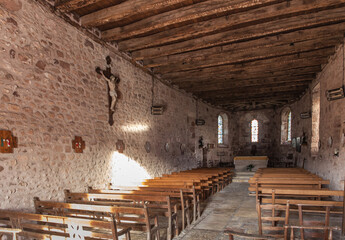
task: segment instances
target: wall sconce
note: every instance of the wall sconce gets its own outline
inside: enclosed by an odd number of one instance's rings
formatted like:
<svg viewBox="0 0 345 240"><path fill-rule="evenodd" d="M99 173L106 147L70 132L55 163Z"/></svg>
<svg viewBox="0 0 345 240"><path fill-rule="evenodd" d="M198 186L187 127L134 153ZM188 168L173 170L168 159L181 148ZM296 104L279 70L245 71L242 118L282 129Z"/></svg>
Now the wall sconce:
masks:
<svg viewBox="0 0 345 240"><path fill-rule="evenodd" d="M205 125L205 120L203 119L196 119L195 122L197 126L200 126Z"/></svg>
<svg viewBox="0 0 345 240"><path fill-rule="evenodd" d="M340 88L329 90L326 91L326 96L328 101L331 101L340 99L344 98L344 90L342 86L341 88Z"/></svg>
<svg viewBox="0 0 345 240"><path fill-rule="evenodd" d="M162 106L152 106L151 109L151 114L154 115L162 115L164 110L164 107Z"/></svg>
<svg viewBox="0 0 345 240"><path fill-rule="evenodd" d="M303 119L307 119L311 117L311 113L309 112L302 112L304 113L300 113L300 118Z"/></svg>

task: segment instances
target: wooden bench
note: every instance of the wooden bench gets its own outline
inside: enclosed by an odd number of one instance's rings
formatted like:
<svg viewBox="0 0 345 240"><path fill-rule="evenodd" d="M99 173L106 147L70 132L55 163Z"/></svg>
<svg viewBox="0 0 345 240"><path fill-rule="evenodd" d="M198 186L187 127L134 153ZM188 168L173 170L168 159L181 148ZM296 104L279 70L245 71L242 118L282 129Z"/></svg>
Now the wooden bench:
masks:
<svg viewBox="0 0 345 240"><path fill-rule="evenodd" d="M161 196L168 196L172 199L179 199L180 201L180 209L182 213L182 230L184 230L186 225L190 226L191 221L190 220L190 214L191 206L193 206L193 196L191 196L181 189L178 190L180 191L148 191L147 189L127 190L111 190L93 189L89 186L88 191L89 193L102 194L127 194L140 195Z"/></svg>
<svg viewBox="0 0 345 240"><path fill-rule="evenodd" d="M19 233L23 230L14 228L8 228L0 227L0 239L2 239L2 235L12 235L12 239L15 240L17 239L18 232Z"/></svg>
<svg viewBox="0 0 345 240"><path fill-rule="evenodd" d="M135 205L147 206L152 214L158 214L163 216L167 218L168 222L167 235L168 239L172 239L174 231L176 236L180 233L179 232L177 214L178 201L172 201L169 196L164 196L142 195L114 193L110 194L94 193L73 193L65 189L65 198L67 202L75 203L79 203L92 202L92 204L106 205L119 206L129 206L130 204Z"/></svg>
<svg viewBox="0 0 345 240"><path fill-rule="evenodd" d="M286 204L289 200L290 205L307 204L310 206L319 206L323 207L332 205L335 210L332 211L332 213L343 214L343 201L337 201L326 199L322 199L326 197L328 198L333 197L344 197L344 191L323 189L319 190L295 189L265 189L261 191L267 196L270 196L270 198L264 198L260 201L263 203L276 204ZM320 210L316 207L310 207L304 211L308 212L325 212Z"/></svg>
<svg viewBox="0 0 345 240"><path fill-rule="evenodd" d="M201 217L201 210L200 201L201 189L194 186L191 188L182 188L167 186L144 186L140 187L120 186L114 186L111 184L108 185L108 190L111 191L136 191L163 192L178 192L182 191L184 195L186 194L188 198L192 198L193 212L193 221L196 221L197 217Z"/></svg>
<svg viewBox="0 0 345 240"><path fill-rule="evenodd" d="M59 216L37 214L17 212L12 211L0 210L0 223L6 225L4 226L15 228L21 230L17 234L23 237L37 239L100 239L98 240L107 239L118 240L118 236L125 235L127 240L130 240L130 228L125 228L119 231L118 232L114 215L110 216L112 221L107 221L101 220Z"/></svg>
<svg viewBox="0 0 345 240"><path fill-rule="evenodd" d="M40 214L59 216L88 219L97 220L102 220L113 221L112 216L114 216L118 227L126 228L130 228L135 231L142 231L147 233L147 240L160 239L159 230L160 228L157 216L150 215L148 209L145 205L141 207L136 206L128 207L120 207L100 205L95 205L90 202L87 204L67 203L48 201L41 201L35 197L34 201L36 212Z"/></svg>
<svg viewBox="0 0 345 240"><path fill-rule="evenodd" d="M166 178L164 179L157 179L145 180L147 181L141 183L142 187L146 186L150 187L157 186L165 186L171 188L197 188L201 190L203 198L204 199L212 193L215 188L212 181L208 182L205 182L193 180L186 180L170 179Z"/></svg>

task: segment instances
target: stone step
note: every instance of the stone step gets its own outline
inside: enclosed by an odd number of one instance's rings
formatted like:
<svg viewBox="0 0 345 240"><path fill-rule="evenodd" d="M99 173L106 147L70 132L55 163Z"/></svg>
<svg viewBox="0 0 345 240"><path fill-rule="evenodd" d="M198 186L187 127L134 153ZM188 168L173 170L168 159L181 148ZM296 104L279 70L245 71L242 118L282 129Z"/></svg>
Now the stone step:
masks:
<svg viewBox="0 0 345 240"><path fill-rule="evenodd" d="M252 177L250 176L237 176L232 179L249 179Z"/></svg>
<svg viewBox="0 0 345 240"><path fill-rule="evenodd" d="M236 176L252 176L250 177L254 176L255 173L251 172L236 172L236 174L235 172Z"/></svg>
<svg viewBox="0 0 345 240"><path fill-rule="evenodd" d="M249 179L233 179L232 182L239 183L247 183Z"/></svg>

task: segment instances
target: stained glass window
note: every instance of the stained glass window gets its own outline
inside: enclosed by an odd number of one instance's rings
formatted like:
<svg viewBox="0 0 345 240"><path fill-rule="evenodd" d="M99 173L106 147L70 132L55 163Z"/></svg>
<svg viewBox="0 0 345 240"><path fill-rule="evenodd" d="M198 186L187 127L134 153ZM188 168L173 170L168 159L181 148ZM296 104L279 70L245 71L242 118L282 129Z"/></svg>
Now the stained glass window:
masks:
<svg viewBox="0 0 345 240"><path fill-rule="evenodd" d="M218 144L224 144L224 123L223 118L220 114L218 117Z"/></svg>
<svg viewBox="0 0 345 240"><path fill-rule="evenodd" d="M258 142L258 133L259 129L258 122L255 118L253 121L252 119L251 126L251 142Z"/></svg>
<svg viewBox="0 0 345 240"><path fill-rule="evenodd" d="M291 139L291 121L292 123L291 119L292 115L291 114L291 110L288 115L288 121L287 136L287 141L289 141L290 143Z"/></svg>

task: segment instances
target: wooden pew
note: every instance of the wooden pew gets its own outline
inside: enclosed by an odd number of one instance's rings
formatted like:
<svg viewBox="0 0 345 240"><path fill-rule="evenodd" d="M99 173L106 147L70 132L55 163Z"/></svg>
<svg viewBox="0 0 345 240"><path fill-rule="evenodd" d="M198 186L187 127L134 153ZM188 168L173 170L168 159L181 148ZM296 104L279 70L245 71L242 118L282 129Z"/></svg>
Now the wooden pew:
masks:
<svg viewBox="0 0 345 240"><path fill-rule="evenodd" d="M90 202L82 204L72 203L67 203L48 201L41 201L35 197L34 202L35 208L37 213L41 214L58 216L69 217L73 220L75 218L98 220L103 220L112 221L114 218L118 227L126 228L130 228L135 231L143 231L147 233L147 240L160 239L159 230L160 228L157 216L150 215L147 207L145 206L120 207L101 205L95 205ZM154 221L154 225L150 223Z"/></svg>
<svg viewBox="0 0 345 240"><path fill-rule="evenodd" d="M130 194L119 194L115 193L111 194L80 193L73 193L65 189L65 198L67 202L76 203L82 203L91 201L94 204L100 204L118 206L130 206L127 204L140 205L145 205L149 208L151 213L158 214L165 216L168 220L168 226L167 231L168 239L172 239L173 233L174 231L176 236L180 233L179 232L177 214L177 201L172 201L169 196L138 195Z"/></svg>
<svg viewBox="0 0 345 240"><path fill-rule="evenodd" d="M178 190L180 191L148 191L147 189L127 190L110 190L94 189L90 187L88 189L89 194L90 193L101 194L125 194L140 195L161 196L168 196L172 199L179 199L180 201L180 207L182 214L182 230L184 230L186 225L190 227L190 214L189 214L191 206L193 206L193 195L191 195L185 191L181 189Z"/></svg>
<svg viewBox="0 0 345 240"><path fill-rule="evenodd" d="M265 194L261 192L266 189L279 189L277 188L286 189L307 189L322 189L323 185L329 184L329 180L324 180L316 175L312 174L306 170L297 168L295 169L271 169L259 169L251 179L249 180L250 186L248 190L255 193L256 199L261 199L261 196L265 196Z"/></svg>
<svg viewBox="0 0 345 240"><path fill-rule="evenodd" d="M323 200L326 196L327 198L334 197L344 197L344 191L323 189L318 190L298 189L265 189L261 191L268 196L271 198L263 198L261 203L278 204L286 204L288 200L291 205L295 205L302 204L312 206L321 206L323 207L328 206L332 206L336 210L332 210L332 213L343 214L343 201ZM325 212L315 207L313 208L311 207L305 210L307 212Z"/></svg>
<svg viewBox="0 0 345 240"><path fill-rule="evenodd" d="M141 186L146 186L150 187L155 186L163 186L177 188L196 188L200 189L204 198L212 193L215 188L215 186L212 181L208 182L204 182L195 180L184 179L186 180L167 178L163 178L165 179L153 179L145 180L147 181L141 183Z"/></svg>
<svg viewBox="0 0 345 240"><path fill-rule="evenodd" d="M21 229L18 235L26 238L41 239L85 239L89 238L102 240L103 239L109 239L118 240L118 236L125 235L127 240L130 240L130 228L124 228L118 232L114 215L110 216L111 220L109 221L79 218L37 214L17 212L12 211L0 210L0 223L9 227Z"/></svg>
<svg viewBox="0 0 345 240"><path fill-rule="evenodd" d="M136 191L163 192L179 192L182 190L183 194L187 194L188 197L192 199L193 211L193 221L194 221L199 217L201 216L200 196L202 191L201 189L194 186L191 188L182 188L167 186L144 186L140 187L120 186L114 186L110 183L108 186L108 190L111 191Z"/></svg>
<svg viewBox="0 0 345 240"><path fill-rule="evenodd" d="M18 233L19 233L23 230L14 228L8 228L0 227L0 239L2 239L2 236L5 235L12 235L12 239L15 240L17 240L17 237Z"/></svg>

